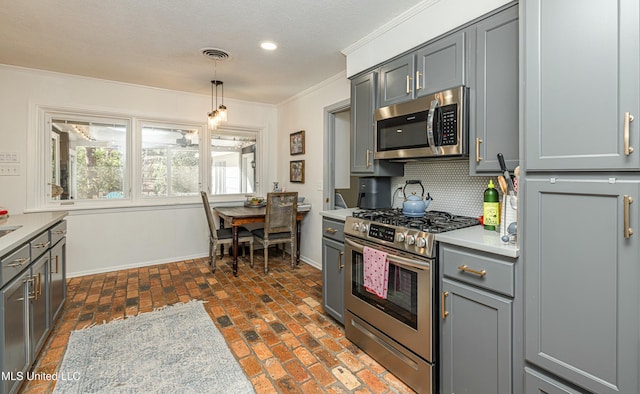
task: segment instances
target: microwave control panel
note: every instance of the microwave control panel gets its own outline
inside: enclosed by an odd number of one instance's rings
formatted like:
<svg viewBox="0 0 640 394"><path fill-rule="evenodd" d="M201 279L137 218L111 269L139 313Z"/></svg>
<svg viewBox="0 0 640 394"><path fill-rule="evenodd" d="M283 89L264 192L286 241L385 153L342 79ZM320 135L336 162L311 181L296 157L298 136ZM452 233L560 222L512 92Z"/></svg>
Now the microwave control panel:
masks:
<svg viewBox="0 0 640 394"><path fill-rule="evenodd" d="M439 108L440 112L440 116L438 117L441 123L437 129L441 130L441 137L440 146L452 145L456 145L458 143L457 132L458 127L457 116L457 104L450 104Z"/></svg>

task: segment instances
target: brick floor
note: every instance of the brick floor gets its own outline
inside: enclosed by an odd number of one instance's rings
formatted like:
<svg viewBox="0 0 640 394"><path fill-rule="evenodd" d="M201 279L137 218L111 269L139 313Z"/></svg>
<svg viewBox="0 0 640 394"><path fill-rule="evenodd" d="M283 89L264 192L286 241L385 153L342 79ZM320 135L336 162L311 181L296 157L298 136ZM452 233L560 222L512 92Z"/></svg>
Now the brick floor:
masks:
<svg viewBox="0 0 640 394"><path fill-rule="evenodd" d="M322 305L321 271L303 263L293 270L289 269L288 260L283 260L274 253L270 256L269 274L263 274L262 256L256 255L254 268L239 260L239 277L233 277L230 256L218 261L218 269L212 274L207 259L197 259L68 279L66 304L32 372L54 372L59 368L71 331L125 317L151 311L155 308L195 299L207 301L205 307L258 393L415 393L379 364L345 338L343 327L324 312ZM52 381L26 381L22 393L50 393L56 383Z"/></svg>

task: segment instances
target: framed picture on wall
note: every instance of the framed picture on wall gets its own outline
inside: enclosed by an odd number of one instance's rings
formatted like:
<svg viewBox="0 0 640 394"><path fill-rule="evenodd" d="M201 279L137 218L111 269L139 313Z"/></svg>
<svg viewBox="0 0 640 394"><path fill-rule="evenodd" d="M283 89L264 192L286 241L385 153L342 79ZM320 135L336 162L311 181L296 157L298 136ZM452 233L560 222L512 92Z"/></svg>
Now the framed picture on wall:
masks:
<svg viewBox="0 0 640 394"><path fill-rule="evenodd" d="M305 134L304 130L296 132L290 134L290 155L299 155L305 153Z"/></svg>
<svg viewBox="0 0 640 394"><path fill-rule="evenodd" d="M290 161L290 182L304 183L304 174L305 160L298 160L296 161Z"/></svg>

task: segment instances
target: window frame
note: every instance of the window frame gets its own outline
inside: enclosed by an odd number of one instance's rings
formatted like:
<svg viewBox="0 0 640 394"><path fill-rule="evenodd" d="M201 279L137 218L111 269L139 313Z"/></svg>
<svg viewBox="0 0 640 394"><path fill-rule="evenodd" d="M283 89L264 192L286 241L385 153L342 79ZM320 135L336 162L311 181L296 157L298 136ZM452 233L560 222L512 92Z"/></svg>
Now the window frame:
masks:
<svg viewBox="0 0 640 394"><path fill-rule="evenodd" d="M199 135L199 189L208 191L210 202L225 204L233 204L245 200L245 193L239 193L219 195L211 195L211 173L212 169L211 150L211 133L205 122L182 121L150 116L144 116L79 108L65 108L43 105L32 105L30 111L34 123L30 122L27 142L27 146L34 147L34 154L27 163L27 212L52 211L63 210L67 211L154 207L201 204L200 196L160 197L142 197L142 127L153 124L159 127L171 127L196 129ZM125 197L120 199L72 200L54 200L50 199L51 155L51 119L65 119L86 121L90 119L96 122L101 119L117 120L127 125L124 178ZM218 127L215 133L228 132L250 132L256 134L256 148L255 159L257 167L255 183L256 191L252 194L260 195L262 191L262 180L266 179L267 169L264 161L265 137L265 127L260 127L226 124Z"/></svg>

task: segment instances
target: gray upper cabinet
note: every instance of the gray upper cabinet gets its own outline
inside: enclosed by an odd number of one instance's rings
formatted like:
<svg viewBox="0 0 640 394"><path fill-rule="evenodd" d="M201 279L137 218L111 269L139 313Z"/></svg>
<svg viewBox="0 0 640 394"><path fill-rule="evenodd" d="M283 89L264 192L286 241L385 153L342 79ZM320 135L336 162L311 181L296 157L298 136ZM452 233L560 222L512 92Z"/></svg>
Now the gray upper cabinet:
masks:
<svg viewBox="0 0 640 394"><path fill-rule="evenodd" d="M598 1L566 0L531 0L523 3L525 10L525 83L526 89L524 146L529 170L636 170L640 168L640 118L630 122L630 116L640 117L640 94L638 73L640 54L639 0Z"/></svg>
<svg viewBox="0 0 640 394"><path fill-rule="evenodd" d="M436 92L465 84L465 43L467 36L467 31L460 31L441 39L417 51L415 56L417 64L414 83L415 97L417 97Z"/></svg>
<svg viewBox="0 0 640 394"><path fill-rule="evenodd" d="M438 40L420 49L384 64L380 67L379 82L379 95L378 108L416 98L423 95L465 84L465 44L467 32L463 30Z"/></svg>
<svg viewBox="0 0 640 394"><path fill-rule="evenodd" d="M519 55L518 8L517 4L475 24L475 45L469 50L474 52L475 56L470 56L475 67L475 77L471 85L471 103L475 102L475 107L471 110L470 137L470 175L499 172L500 168L497 158L497 153L502 153L508 169L512 170L519 165L519 98Z"/></svg>
<svg viewBox="0 0 640 394"><path fill-rule="evenodd" d="M409 54L385 64L380 68L380 73L379 107L383 107L392 104L409 100L414 97L414 88L413 82L415 66L415 54Z"/></svg>
<svg viewBox="0 0 640 394"><path fill-rule="evenodd" d="M403 176L403 165L400 163L382 162L378 160L374 160L374 141L375 135L373 113L375 109L376 101L377 72L369 72L351 80L351 113L352 117L351 132L351 175L374 176Z"/></svg>
<svg viewBox="0 0 640 394"><path fill-rule="evenodd" d="M638 306L640 270L639 255L640 181L600 177L592 176L545 178L531 177L527 179L524 195L527 206L524 219L525 249L525 353L527 361L575 385L594 393L607 394L640 392L638 377L639 368L640 310Z"/></svg>

